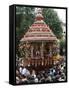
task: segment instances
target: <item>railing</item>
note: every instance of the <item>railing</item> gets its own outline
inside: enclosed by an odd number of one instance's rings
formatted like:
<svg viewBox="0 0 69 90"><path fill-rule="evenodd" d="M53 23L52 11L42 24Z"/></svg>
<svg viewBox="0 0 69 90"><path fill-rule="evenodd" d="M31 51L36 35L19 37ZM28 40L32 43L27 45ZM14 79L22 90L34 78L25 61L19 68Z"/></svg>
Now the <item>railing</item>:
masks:
<svg viewBox="0 0 69 90"><path fill-rule="evenodd" d="M32 66L36 67L41 66L52 66L54 63L52 58L47 58L43 59L34 59L26 60L26 66Z"/></svg>

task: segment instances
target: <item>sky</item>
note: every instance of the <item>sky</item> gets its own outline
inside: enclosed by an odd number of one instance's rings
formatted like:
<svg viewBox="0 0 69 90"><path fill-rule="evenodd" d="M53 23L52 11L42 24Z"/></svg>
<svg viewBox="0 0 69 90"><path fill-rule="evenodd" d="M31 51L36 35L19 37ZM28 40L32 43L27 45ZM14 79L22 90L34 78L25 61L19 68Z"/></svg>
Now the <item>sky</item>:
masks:
<svg viewBox="0 0 69 90"><path fill-rule="evenodd" d="M54 9L57 13L59 17L60 20L64 23L66 23L66 10L64 9Z"/></svg>

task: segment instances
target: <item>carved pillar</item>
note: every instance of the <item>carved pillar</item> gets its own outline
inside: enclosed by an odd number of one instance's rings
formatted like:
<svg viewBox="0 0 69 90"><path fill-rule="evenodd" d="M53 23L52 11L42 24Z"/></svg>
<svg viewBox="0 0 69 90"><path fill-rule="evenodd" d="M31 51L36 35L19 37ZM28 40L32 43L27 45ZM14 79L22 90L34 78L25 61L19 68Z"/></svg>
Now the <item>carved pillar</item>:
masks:
<svg viewBox="0 0 69 90"><path fill-rule="evenodd" d="M49 48L51 49L49 49L50 55L51 57L52 55L52 49L51 44Z"/></svg>
<svg viewBox="0 0 69 90"><path fill-rule="evenodd" d="M26 55L26 59L28 59L28 52L27 45L27 41L26 43L25 53Z"/></svg>
<svg viewBox="0 0 69 90"><path fill-rule="evenodd" d="M44 43L42 41L41 46L41 58L44 59L43 51L44 45Z"/></svg>
<svg viewBox="0 0 69 90"><path fill-rule="evenodd" d="M34 48L32 44L31 49L31 58L33 58L33 52Z"/></svg>

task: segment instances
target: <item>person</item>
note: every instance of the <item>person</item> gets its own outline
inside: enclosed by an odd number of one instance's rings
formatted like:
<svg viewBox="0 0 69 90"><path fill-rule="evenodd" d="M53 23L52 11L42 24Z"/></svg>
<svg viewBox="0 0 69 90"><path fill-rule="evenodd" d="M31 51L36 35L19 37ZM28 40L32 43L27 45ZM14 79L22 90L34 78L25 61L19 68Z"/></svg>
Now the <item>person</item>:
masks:
<svg viewBox="0 0 69 90"><path fill-rule="evenodd" d="M20 75L18 70L16 68L16 83L19 84L20 82Z"/></svg>
<svg viewBox="0 0 69 90"><path fill-rule="evenodd" d="M37 79L35 70L32 70L32 72L31 76L33 80L33 84L34 82L37 83L38 83L38 77Z"/></svg>
<svg viewBox="0 0 69 90"><path fill-rule="evenodd" d="M35 70L32 70L32 72L31 77L32 75L35 79L36 77L36 75Z"/></svg>
<svg viewBox="0 0 69 90"><path fill-rule="evenodd" d="M22 84L27 83L28 83L28 80L26 76L22 75L21 83L24 83Z"/></svg>
<svg viewBox="0 0 69 90"><path fill-rule="evenodd" d="M26 76L30 75L30 74L29 70L24 67L25 68L20 67L19 70L19 71L21 74L22 75Z"/></svg>
<svg viewBox="0 0 69 90"><path fill-rule="evenodd" d="M18 76L16 76L16 83L19 84L20 82L20 80Z"/></svg>

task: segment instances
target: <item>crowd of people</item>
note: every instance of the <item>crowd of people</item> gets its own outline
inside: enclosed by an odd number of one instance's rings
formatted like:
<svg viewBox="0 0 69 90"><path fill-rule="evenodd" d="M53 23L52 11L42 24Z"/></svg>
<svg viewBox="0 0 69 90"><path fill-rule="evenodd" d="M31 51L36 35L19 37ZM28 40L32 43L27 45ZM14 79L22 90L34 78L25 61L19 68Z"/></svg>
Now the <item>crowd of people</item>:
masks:
<svg viewBox="0 0 69 90"><path fill-rule="evenodd" d="M41 83L54 82L65 81L66 79L66 61L64 60L60 62L55 65L51 68L48 69L46 68L43 70L37 72L36 70L32 69L32 71L31 71L27 68L21 65L18 65L17 63L16 68L16 83L19 84L28 84L37 83Z"/></svg>

